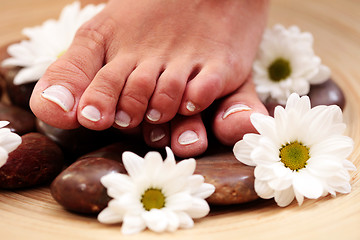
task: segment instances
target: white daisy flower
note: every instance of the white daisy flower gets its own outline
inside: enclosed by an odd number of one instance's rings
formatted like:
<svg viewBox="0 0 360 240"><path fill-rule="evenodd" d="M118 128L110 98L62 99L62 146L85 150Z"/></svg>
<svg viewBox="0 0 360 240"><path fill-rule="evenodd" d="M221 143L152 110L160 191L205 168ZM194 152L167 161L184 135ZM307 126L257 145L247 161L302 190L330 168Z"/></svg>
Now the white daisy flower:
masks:
<svg viewBox="0 0 360 240"><path fill-rule="evenodd" d="M285 104L287 99L291 93L298 93L300 96L308 94L310 88L310 84L319 84L324 82L330 78L330 69L321 63L321 59L315 55L313 48L313 36L308 32L301 32L297 26L293 26L287 29L283 26L278 24L271 29L266 30L259 48L258 54L253 66L253 79L256 86L256 90L263 103L270 97L277 100L281 104Z"/></svg>
<svg viewBox="0 0 360 240"><path fill-rule="evenodd" d="M40 26L29 28L25 28L22 33L30 39L24 40L19 43L13 44L8 47L8 52L11 57L3 61L2 66L18 66L23 67L14 78L14 84L18 85L36 81L42 77L48 67L66 51L70 45L79 27L94 16L104 8L105 4L101 4L96 6L91 4L86 6L82 9L80 9L80 2L75 2L64 7L58 20L51 19L46 21Z"/></svg>
<svg viewBox="0 0 360 240"><path fill-rule="evenodd" d="M8 154L14 150L21 144L22 140L20 136L15 133L11 132L9 128L4 128L5 126L9 124L9 122L7 121L0 121L0 168L5 164L8 158Z"/></svg>
<svg viewBox="0 0 360 240"><path fill-rule="evenodd" d="M205 183L202 175L193 175L196 165L195 159L183 160L176 164L174 156L170 148L166 148L167 157L164 161L158 152L149 152L143 159L130 151L123 154L123 163L129 175L117 173L111 173L101 178L101 182L107 189L108 195L113 198L108 205L98 216L98 220L103 223L115 223L122 222L122 230L123 234L131 234L139 232L145 229L146 227L155 232L174 231L180 228L191 228L194 223L192 218L200 218L206 216L210 210L208 203L204 199L208 197L215 191L215 186Z"/></svg>
<svg viewBox="0 0 360 240"><path fill-rule="evenodd" d="M242 140L236 143L233 150L236 158L244 164L255 166L255 190L260 197L267 199L274 198L278 205L282 207L287 206L296 198L300 206L305 198L316 199L329 193L334 196L338 193L347 193L351 191L349 170L356 170L355 166L347 159L353 150L353 139L343 135L346 126L343 122L341 109L337 106L322 106L310 107L310 101L307 96L301 97L294 93L289 97L285 109L279 105L275 109L274 118L256 113L251 115L251 122L260 134L246 134Z"/></svg>

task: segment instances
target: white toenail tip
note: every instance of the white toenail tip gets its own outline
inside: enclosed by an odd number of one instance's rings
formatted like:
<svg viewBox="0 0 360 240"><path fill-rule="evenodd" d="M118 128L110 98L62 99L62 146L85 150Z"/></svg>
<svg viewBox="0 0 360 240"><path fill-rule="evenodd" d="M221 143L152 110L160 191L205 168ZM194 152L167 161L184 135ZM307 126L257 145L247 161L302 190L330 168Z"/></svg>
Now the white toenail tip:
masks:
<svg viewBox="0 0 360 240"><path fill-rule="evenodd" d="M230 115L237 112L247 111L251 111L253 109L248 106L243 104L237 104L233 105L227 109L224 113L222 117L222 119L224 119Z"/></svg>
<svg viewBox="0 0 360 240"><path fill-rule="evenodd" d="M42 97L56 104L60 107L66 112L68 112L73 108L75 101L75 100L72 94L68 89L63 86L59 85L54 85L49 87L42 92Z"/></svg>
<svg viewBox="0 0 360 240"><path fill-rule="evenodd" d="M90 105L88 105L81 111L81 115L87 119L93 122L96 122L100 120L101 118L101 114L99 110L95 107Z"/></svg>
<svg viewBox="0 0 360 240"><path fill-rule="evenodd" d="M191 112L194 112L196 110L196 106L190 101L188 101L186 105L186 109Z"/></svg>
<svg viewBox="0 0 360 240"><path fill-rule="evenodd" d="M188 145L197 142L199 139L199 137L194 131L188 130L184 132L179 136L178 141L181 145Z"/></svg>
<svg viewBox="0 0 360 240"><path fill-rule="evenodd" d="M122 111L118 111L120 112L116 113L115 119L115 123L119 126L124 128L129 126L131 121L131 119L129 115L126 112Z"/></svg>
<svg viewBox="0 0 360 240"><path fill-rule="evenodd" d="M147 117L150 121L155 122L159 120L160 120L161 116L161 113L158 111L154 109L153 109L149 111L146 116L147 116Z"/></svg>
<svg viewBox="0 0 360 240"><path fill-rule="evenodd" d="M153 142L157 142L164 138L165 136L165 135L164 131L160 128L157 128L153 130L150 133L150 141Z"/></svg>

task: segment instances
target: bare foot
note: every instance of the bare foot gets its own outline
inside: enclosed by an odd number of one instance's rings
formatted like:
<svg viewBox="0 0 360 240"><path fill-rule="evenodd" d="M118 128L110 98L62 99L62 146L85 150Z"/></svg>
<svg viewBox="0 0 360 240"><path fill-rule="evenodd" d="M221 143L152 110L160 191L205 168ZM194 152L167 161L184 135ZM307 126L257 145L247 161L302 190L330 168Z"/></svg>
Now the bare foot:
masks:
<svg viewBox="0 0 360 240"><path fill-rule="evenodd" d="M62 128L75 128L80 124L88 128L98 130L106 129L115 123L122 128L132 128L139 125L144 118L151 123L161 124L169 121L178 113L185 115L194 115L205 109L216 99L222 97L238 88L249 74L254 56L265 24L267 1L209 0L183 0L179 1L157 0L147 1L111 0L103 11L87 23L78 31L73 43L66 53L50 67L34 89L30 104L33 111L40 119L51 125Z"/></svg>
<svg viewBox="0 0 360 240"><path fill-rule="evenodd" d="M212 128L214 134L219 141L226 145L233 145L242 138L245 133L255 133L256 129L252 125L250 121L250 115L255 112L264 114L268 114L266 109L256 94L252 80L249 78L240 88L231 94L219 100L216 107L216 111L209 115L212 115L210 123ZM192 116L177 116L172 120L170 124L162 124L158 125L146 123L142 125L145 142L150 146L160 148L170 145L174 153L178 156L183 158L188 157L192 157L203 153L207 149L208 143L206 130L202 119L199 114Z"/></svg>

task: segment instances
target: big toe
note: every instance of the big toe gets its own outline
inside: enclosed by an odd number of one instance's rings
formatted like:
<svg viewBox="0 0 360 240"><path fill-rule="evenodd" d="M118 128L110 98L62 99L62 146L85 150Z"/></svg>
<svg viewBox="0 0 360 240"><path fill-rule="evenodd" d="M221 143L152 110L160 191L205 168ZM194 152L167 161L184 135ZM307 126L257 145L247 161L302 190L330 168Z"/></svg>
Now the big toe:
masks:
<svg viewBox="0 0 360 240"><path fill-rule="evenodd" d="M214 135L216 136L219 141L226 145L232 145L243 138L244 134L249 133L257 133L250 120L250 115L255 112L264 114L269 115L266 109L258 97L251 79L248 79L239 89L230 95L222 99L216 110L215 115L212 126Z"/></svg>
<svg viewBox="0 0 360 240"><path fill-rule="evenodd" d="M102 66L104 58L104 37L100 31L94 31L93 28L101 28L94 20L89 22L80 28L74 38L73 42L66 52L56 61L49 67L41 79L37 83L33 91L30 101L30 106L33 112L38 118L52 126L67 129L74 128L80 125L77 120L77 107L82 94L90 83L97 72Z"/></svg>

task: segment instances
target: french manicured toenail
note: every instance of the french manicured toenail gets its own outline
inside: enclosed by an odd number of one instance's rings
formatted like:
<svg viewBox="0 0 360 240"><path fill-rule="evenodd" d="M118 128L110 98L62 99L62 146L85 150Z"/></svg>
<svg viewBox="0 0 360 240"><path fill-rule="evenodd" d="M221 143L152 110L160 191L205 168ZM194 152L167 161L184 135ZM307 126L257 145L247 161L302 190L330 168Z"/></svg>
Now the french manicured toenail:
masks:
<svg viewBox="0 0 360 240"><path fill-rule="evenodd" d="M161 117L161 113L158 111L154 109L150 109L152 110L148 111L146 115L149 120L153 122L154 122L158 121Z"/></svg>
<svg viewBox="0 0 360 240"><path fill-rule="evenodd" d="M197 142L199 140L199 136L194 131L188 130L184 132L179 136L178 141L181 145L188 145Z"/></svg>
<svg viewBox="0 0 360 240"><path fill-rule="evenodd" d="M91 105L87 105L81 112L81 115L87 119L93 122L96 122L100 120L101 118L101 114L99 110L95 107Z"/></svg>
<svg viewBox="0 0 360 240"><path fill-rule="evenodd" d="M193 112L197 109L196 108L195 104L190 101L189 100L186 104L186 109L191 112Z"/></svg>
<svg viewBox="0 0 360 240"><path fill-rule="evenodd" d="M49 87L42 92L42 97L56 104L60 107L66 112L67 112L71 111L74 105L75 101L73 94L66 88L64 86L58 85L54 85Z"/></svg>
<svg viewBox="0 0 360 240"><path fill-rule="evenodd" d="M244 104L234 104L225 111L222 117L222 119L224 119L228 117L230 115L237 112L250 111L253 109L248 106Z"/></svg>
<svg viewBox="0 0 360 240"><path fill-rule="evenodd" d="M150 133L150 140L151 142L155 142L159 141L165 137L165 133L163 129L161 128L157 128L153 129Z"/></svg>
<svg viewBox="0 0 360 240"><path fill-rule="evenodd" d="M130 125L131 119L129 115L125 112L124 111L120 111L116 113L115 119L115 123L121 127L128 127Z"/></svg>

